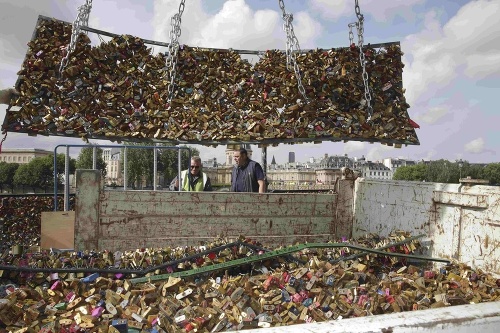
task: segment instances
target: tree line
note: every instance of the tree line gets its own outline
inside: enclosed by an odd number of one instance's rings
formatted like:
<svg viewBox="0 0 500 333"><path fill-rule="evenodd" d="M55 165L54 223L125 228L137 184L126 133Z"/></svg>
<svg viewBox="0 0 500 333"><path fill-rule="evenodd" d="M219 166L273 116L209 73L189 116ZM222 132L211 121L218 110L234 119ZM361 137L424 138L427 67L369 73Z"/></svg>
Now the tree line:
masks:
<svg viewBox="0 0 500 333"><path fill-rule="evenodd" d="M491 163L486 165L472 164L467 161L460 162L452 162L442 159L425 163L419 163L415 165L398 167L393 176L394 180L420 181L446 183L458 183L460 178L487 179L491 185L500 185L500 163ZM53 156L33 158L28 164L21 164L0 162L0 192L9 191L13 193L15 188L34 192L40 190L46 193L53 192L54 184L54 161ZM137 144L138 148L127 148L127 180L128 186L135 189L145 184L151 186L154 182L154 153L152 149L140 148L141 144L127 143L130 147ZM177 176L178 168L178 154L177 150L159 148L157 152L157 173L164 181L158 184L166 188L172 179ZM73 175L76 169L93 169L93 149L96 147L97 153L96 167L106 176L107 165L103 158L103 150L97 146L89 146L82 149L76 159L70 157L69 173ZM57 173L56 179L62 186L65 168L65 154L58 154L56 166ZM181 166L184 170L189 164L189 152L185 149L181 149ZM182 146L191 150L191 156L199 155L197 148ZM123 172L124 159L123 148L121 148L120 163Z"/></svg>
<svg viewBox="0 0 500 333"><path fill-rule="evenodd" d="M34 192L40 190L46 193L53 192L54 184L54 160L52 155L33 159L27 164L0 162L0 192L9 191L13 193L15 188ZM145 148L128 148L127 153L127 182L130 187L137 188L144 184L153 184L154 170L154 150ZM93 149L96 147L97 151L96 168L106 176L107 172L107 164L103 157L103 149L96 146L90 146L81 149L77 159L69 158L69 173L74 174L76 169L93 169ZM159 148L157 152L157 172L164 180L162 186L166 187L177 174L178 170L178 154L177 150ZM65 169L65 154L58 154L56 160L56 181L62 186ZM188 149L181 149L181 167L185 169L189 164L189 153ZM191 156L199 155L197 148L182 146L191 150ZM121 148L120 163L123 172L124 159L123 148ZM141 144L127 143L127 145L134 145L141 146Z"/></svg>
<svg viewBox="0 0 500 333"><path fill-rule="evenodd" d="M415 165L405 166L399 167L395 172L393 176L393 180L424 181L428 182L449 183L458 183L460 178L465 178L469 177L473 179L481 179L488 180L490 185L496 185L500 184L500 163L492 163L484 165L478 164L472 164L467 161L455 162L451 162L447 160L441 159L440 160L432 161L428 163L419 163Z"/></svg>

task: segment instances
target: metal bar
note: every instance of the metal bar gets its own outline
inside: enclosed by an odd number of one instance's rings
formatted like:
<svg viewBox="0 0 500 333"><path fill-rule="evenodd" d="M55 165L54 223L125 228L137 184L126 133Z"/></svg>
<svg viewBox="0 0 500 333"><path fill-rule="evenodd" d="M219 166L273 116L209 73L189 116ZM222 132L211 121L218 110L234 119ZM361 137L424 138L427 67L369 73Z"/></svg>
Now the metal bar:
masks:
<svg viewBox="0 0 500 333"><path fill-rule="evenodd" d="M56 169L57 161L57 150L58 146L56 146L54 150L53 162L53 166L54 184L54 211L57 211L58 207L57 196L58 189L57 174L57 167Z"/></svg>
<svg viewBox="0 0 500 333"><path fill-rule="evenodd" d="M124 170L123 175L123 182L124 190L127 190L127 148L129 147L125 147L124 150L123 158L124 158L123 166Z"/></svg>
<svg viewBox="0 0 500 333"><path fill-rule="evenodd" d="M181 191L182 187L183 187L181 173L182 170L181 165L181 150L178 150L178 181L179 185L178 187L178 191Z"/></svg>
<svg viewBox="0 0 500 333"><path fill-rule="evenodd" d="M155 145L153 146L146 146L124 145L99 145L99 147L106 148L123 148L124 150L123 157L124 155L124 164L123 162L124 170L124 188L126 191L127 185L126 176L127 154L127 148L144 148L149 149L153 148L158 149L174 149L179 151L179 155L181 149L186 149L190 151L189 147L167 146L163 146L159 147ZM54 209L56 212L58 208L57 201L57 194L58 190L57 179L57 171L55 166L57 165L57 151L59 147L66 147L67 151L66 155L69 155L69 147L74 147L87 148L90 146L87 144L72 144L70 145L57 145L54 149L54 157L53 161L54 165ZM96 169L97 167L95 166L92 168ZM94 157L93 160L97 160Z"/></svg>
<svg viewBox="0 0 500 333"><path fill-rule="evenodd" d="M144 142L153 143L169 143L173 145L177 144L192 145L201 145L210 146L236 144L251 144L256 145L288 143L289 144L315 142L333 142L354 141L374 143L393 144L399 144L407 146L410 145L420 145L419 141L414 142L406 140L363 138L341 137L336 137L330 136L326 137L304 138L296 138L288 139L284 138L276 139L249 140L239 141L230 140L212 141L196 141L198 140L180 141L166 140L164 141L156 139L140 139L140 140L125 136L123 137L114 137L116 141L119 139L124 141L144 143ZM109 137L92 135L88 137L88 139L97 140L104 140L109 141ZM58 135L55 133L50 133L50 136L69 137L81 138L77 135ZM32 132L24 130L18 131L13 131L5 130L5 131L17 133L23 133L36 136Z"/></svg>
<svg viewBox="0 0 500 333"><path fill-rule="evenodd" d="M262 148L262 152L261 159L264 176L264 183L265 183L264 187L264 191L267 192L267 145L263 145Z"/></svg>
<svg viewBox="0 0 500 333"><path fill-rule="evenodd" d="M392 253L350 244L342 243L310 243L306 244L301 244L273 251L258 255L249 256L249 257L203 267L191 270L171 273L166 274L128 280L133 284L167 279L170 277L185 277L202 274L222 269L225 269L245 264L261 261L272 258L289 254L311 248L340 248L344 247L384 256L388 256L406 258L416 260L431 261L449 263L450 261L446 259L428 257L416 255L410 255L399 253Z"/></svg>
<svg viewBox="0 0 500 333"><path fill-rule="evenodd" d="M387 245L377 248L374 249L378 250L382 250L387 249L391 247L402 245L413 241L417 239L422 238L426 236L428 236L424 234L423 234L415 236L406 239L395 243L391 243ZM350 256L341 258L338 258L329 262L333 264L342 261L353 260L368 254L367 252L361 252L363 253L354 254Z"/></svg>
<svg viewBox="0 0 500 333"><path fill-rule="evenodd" d="M256 251L263 251L268 252L271 250L240 241L236 241L200 252L194 255L188 256L161 264L156 266L152 266L146 269L134 269L112 268L88 268L90 267L82 268L78 267L62 268L39 268L22 266L4 265L0 265L0 270L11 271L34 272L61 273L78 273L82 272L89 273L112 273L133 274L144 275L154 271L178 264L182 262L190 261L197 258L211 253L220 251L230 247L235 247L244 246ZM298 262L301 264L305 264L305 262L291 256L287 256L288 259Z"/></svg>
<svg viewBox="0 0 500 333"><path fill-rule="evenodd" d="M227 49L213 48L200 47L199 49L208 51L227 52L233 51L240 54L257 55L262 55L267 51L259 50L231 49L232 48ZM106 31L85 26L80 27L82 30L113 38L114 37L120 37L120 35ZM152 40L138 37L146 44L164 47L169 47L169 43ZM379 48L388 46L393 45L400 45L400 41L393 42L389 42L372 44L367 44L363 46L375 48ZM313 50L311 49L302 49L299 53L306 53ZM334 48L332 49L339 49L348 48L349 46L344 47ZM68 24L72 24L70 22L64 21L60 21ZM280 50L281 52L285 52L285 50Z"/></svg>
<svg viewBox="0 0 500 333"><path fill-rule="evenodd" d="M93 148L93 154L92 165L92 169L96 170L97 168L97 148L95 145Z"/></svg>
<svg viewBox="0 0 500 333"><path fill-rule="evenodd" d="M69 150L69 146L66 147L65 162L65 173L64 198L64 211L69 211L69 197L70 189L69 172L70 159Z"/></svg>
<svg viewBox="0 0 500 333"><path fill-rule="evenodd" d="M158 156L157 152L157 148L156 147L153 149L154 155L154 162L153 169L154 167L153 174L154 172L153 185L153 191L156 191L157 189L157 160Z"/></svg>
<svg viewBox="0 0 500 333"><path fill-rule="evenodd" d="M155 145L151 146L146 146L126 145L100 145L100 147L105 147L103 148L112 147L117 147L124 148L124 154L123 152L124 160L124 189L126 189L126 176L127 154L127 148L148 149L174 149L179 151L179 155L181 149L186 149L190 151L190 149L186 147L168 146L161 146L159 147ZM73 145L71 146L82 147L86 147L89 145Z"/></svg>

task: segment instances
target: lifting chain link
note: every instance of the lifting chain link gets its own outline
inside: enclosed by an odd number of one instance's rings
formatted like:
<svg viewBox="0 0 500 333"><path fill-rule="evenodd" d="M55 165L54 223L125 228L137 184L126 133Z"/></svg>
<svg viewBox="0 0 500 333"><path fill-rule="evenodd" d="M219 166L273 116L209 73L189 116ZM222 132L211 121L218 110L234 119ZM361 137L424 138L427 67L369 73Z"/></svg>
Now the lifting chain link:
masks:
<svg viewBox="0 0 500 333"><path fill-rule="evenodd" d="M174 94L174 83L176 75L176 69L178 60L178 56L179 44L178 39L181 34L181 19L185 6L185 0L181 0L178 12L171 19L171 30L169 34L170 38L170 42L168 46L168 54L166 58L166 71L165 76L168 82L169 81L167 102L170 104Z"/></svg>
<svg viewBox="0 0 500 333"><path fill-rule="evenodd" d="M282 17L284 22L283 29L286 33L287 37L286 48L286 54L287 68L289 71L293 67L297 81L299 91L304 98L307 103L308 100L305 90L302 83L300 71L298 64L296 60L296 54L300 52L300 47L299 42L295 35L292 22L293 20L293 15L286 13L284 1L283 0L279 0L279 6L282 11Z"/></svg>
<svg viewBox="0 0 500 333"><path fill-rule="evenodd" d="M373 111L371 100L371 95L369 87L368 77L368 73L366 71L366 62L365 55L363 51L363 45L364 41L363 37L364 31L364 17L361 13L359 4L357 0L355 0L355 12L358 19L358 22L348 24L349 30L349 36L350 46L354 44L354 35L352 29L355 25L357 29L358 38L359 58L362 69L362 77L364 85L364 96L366 101L368 116L368 121L371 118Z"/></svg>
<svg viewBox="0 0 500 333"><path fill-rule="evenodd" d="M78 12L77 16L75 20L72 25L72 30L70 42L66 50L66 53L61 62L59 69L59 76L61 77L64 70L68 63L70 55L72 54L74 50L79 36L81 31L81 26L88 26L88 21L92 6L92 0L86 0L85 4L80 6L77 8Z"/></svg>

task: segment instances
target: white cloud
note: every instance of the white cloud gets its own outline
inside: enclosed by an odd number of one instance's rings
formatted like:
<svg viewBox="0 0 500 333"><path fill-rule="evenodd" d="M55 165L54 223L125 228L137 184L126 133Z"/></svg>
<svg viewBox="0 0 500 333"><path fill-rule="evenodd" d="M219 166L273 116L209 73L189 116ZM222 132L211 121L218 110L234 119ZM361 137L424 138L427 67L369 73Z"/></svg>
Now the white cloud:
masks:
<svg viewBox="0 0 500 333"><path fill-rule="evenodd" d="M154 14L153 18L154 36L154 40L169 42L170 39L169 34L171 30L171 19L173 15L178 13L179 9L179 1L175 0L154 0L153 10ZM206 21L207 17L202 8L201 0L191 0L184 8L181 19L181 35L179 39L181 44L191 44L193 34L198 32L203 25L206 25ZM199 47L203 45L195 45Z"/></svg>
<svg viewBox="0 0 500 333"><path fill-rule="evenodd" d="M478 1L471 1L461 7L455 16L450 19L443 29L446 36L451 40L458 43L457 47L459 47L470 52L482 51L484 47L489 50L492 46L498 49L498 42L496 46L493 41L498 41L500 36L498 34L498 21L499 23L498 12L500 9L500 2L491 0L480 0Z"/></svg>
<svg viewBox="0 0 500 333"><path fill-rule="evenodd" d="M434 149L432 149L428 151L424 158L424 160L430 160L435 159L433 158L437 156L437 151Z"/></svg>
<svg viewBox="0 0 500 333"><path fill-rule="evenodd" d="M404 82L407 89L406 97L410 104L423 103L434 97L438 96L454 82L465 75L474 80L478 80L490 75L500 75L500 16L496 15L500 10L500 1L479 0L467 3L443 26L439 23L436 10L432 10L425 15L425 29L418 33L406 37L402 44L402 49L408 55L403 58L406 64L403 76ZM409 61L410 57L414 61Z"/></svg>
<svg viewBox="0 0 500 333"><path fill-rule="evenodd" d="M364 142L356 141L350 141L345 144L344 145L344 149L343 149L345 154L350 154L350 153L364 150L365 146L365 144Z"/></svg>
<svg viewBox="0 0 500 333"><path fill-rule="evenodd" d="M466 67L464 70L465 75L472 79L480 79L486 77L495 73L500 73L500 52L495 54L476 54L468 56L465 61Z"/></svg>
<svg viewBox="0 0 500 333"><path fill-rule="evenodd" d="M485 143L483 138L480 137L471 141L464 145L464 149L466 152L478 154L478 153L482 153L484 150Z"/></svg>
<svg viewBox="0 0 500 333"><path fill-rule="evenodd" d="M387 156L389 152L394 153L395 148L391 146L387 146L379 144L373 146L373 148L369 150L366 156L366 160L371 161L381 161Z"/></svg>
<svg viewBox="0 0 500 333"><path fill-rule="evenodd" d="M359 2L359 4L361 13L365 16L370 15L375 21L384 22L392 20L396 16L401 16L409 21L413 21L415 16L412 8L416 5L425 2L425 0L407 0L403 2L399 1L384 1L383 6L380 5L380 0L367 0ZM357 18L355 12L354 1L350 0L310 0L309 3L312 9L326 19L338 19L342 17L347 17L352 16L355 22Z"/></svg>
<svg viewBox="0 0 500 333"><path fill-rule="evenodd" d="M354 7L351 1L343 0L310 0L310 5L313 10L321 14L324 18L331 19L337 19L348 14L350 10L354 16Z"/></svg>
<svg viewBox="0 0 500 333"><path fill-rule="evenodd" d="M413 7L426 1L424 0L416 0L396 1L384 1L382 6L380 0L371 0L369 1L364 1L359 3L362 13L368 14L372 16L375 20L380 22L384 22L392 20L395 16L400 16L411 22L415 20L415 13ZM349 3L353 3L350 0Z"/></svg>
<svg viewBox="0 0 500 333"><path fill-rule="evenodd" d="M445 107L434 107L428 109L427 112L416 117L417 120L420 121L424 122L428 124L433 124L435 123L443 117L449 112L449 109Z"/></svg>
<svg viewBox="0 0 500 333"><path fill-rule="evenodd" d="M317 45L315 40L323 34L323 28L319 22L311 17L308 13L304 12L299 12L294 15L294 31L302 49L313 48ZM284 31L282 34L281 43L285 43L286 35Z"/></svg>
<svg viewBox="0 0 500 333"><path fill-rule="evenodd" d="M213 48L229 48L254 50L285 49L286 35L282 28L283 23L280 12L268 9L258 10L253 10L245 0L234 0L226 1L220 10L212 15L204 13L200 0L195 0L186 5L182 18L180 43L183 44ZM301 47L306 48L314 46L316 40L322 33L322 26L306 12L296 12L293 19L294 31ZM154 18L155 34L155 39L167 36L170 30L170 19L177 11L177 7L173 10L173 4L177 1L165 0L155 0L155 14Z"/></svg>

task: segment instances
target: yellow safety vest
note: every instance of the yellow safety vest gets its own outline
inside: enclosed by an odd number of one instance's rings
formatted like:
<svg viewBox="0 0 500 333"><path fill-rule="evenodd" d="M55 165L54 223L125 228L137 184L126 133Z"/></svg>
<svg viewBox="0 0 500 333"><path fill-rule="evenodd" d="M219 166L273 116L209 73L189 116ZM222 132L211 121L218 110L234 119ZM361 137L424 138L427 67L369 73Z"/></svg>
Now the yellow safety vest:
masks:
<svg viewBox="0 0 500 333"><path fill-rule="evenodd" d="M203 172L201 172L203 181L201 182L198 181L195 185L194 189L191 189L188 178L189 170L185 170L181 172L181 177L182 183L181 187L183 191L204 191L205 186L208 178L206 174Z"/></svg>

